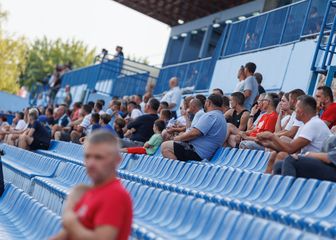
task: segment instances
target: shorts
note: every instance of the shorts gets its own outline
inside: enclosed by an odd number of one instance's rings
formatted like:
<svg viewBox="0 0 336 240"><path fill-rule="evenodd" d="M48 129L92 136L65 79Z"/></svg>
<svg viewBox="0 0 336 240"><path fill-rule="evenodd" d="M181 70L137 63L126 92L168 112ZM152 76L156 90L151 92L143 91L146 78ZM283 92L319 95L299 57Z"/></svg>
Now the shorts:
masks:
<svg viewBox="0 0 336 240"><path fill-rule="evenodd" d="M174 142L174 154L177 158L178 160L183 161L193 160L196 161L201 161L202 159L195 151L193 146L190 144L183 142Z"/></svg>
<svg viewBox="0 0 336 240"><path fill-rule="evenodd" d="M45 143L40 141L36 139L34 139L32 143L29 146L30 150L39 150L37 149L47 150L49 149L50 143Z"/></svg>
<svg viewBox="0 0 336 240"><path fill-rule="evenodd" d="M134 154L147 154L146 149L143 147L129 147L131 148L127 148L127 153Z"/></svg>

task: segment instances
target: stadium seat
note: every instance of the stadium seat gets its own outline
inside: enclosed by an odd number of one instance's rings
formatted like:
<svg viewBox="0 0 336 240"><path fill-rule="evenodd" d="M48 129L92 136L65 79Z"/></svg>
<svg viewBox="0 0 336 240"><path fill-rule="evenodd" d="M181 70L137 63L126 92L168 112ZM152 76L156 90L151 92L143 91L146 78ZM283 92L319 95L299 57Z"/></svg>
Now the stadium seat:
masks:
<svg viewBox="0 0 336 240"><path fill-rule="evenodd" d="M49 150L37 150L36 152L40 154L41 154L58 159L71 162L77 164L83 165L83 158L84 154L82 145L71 143L60 141L56 141L52 140L51 143Z"/></svg>
<svg viewBox="0 0 336 240"><path fill-rule="evenodd" d="M67 162L67 163L60 164L60 166L55 174L52 178L48 177L34 177L32 181L33 181L33 186L32 196L44 204L53 211L59 215L62 211L63 203L66 196L69 192L72 187L80 183L90 184L90 181L87 175L84 167L79 165Z"/></svg>
<svg viewBox="0 0 336 240"><path fill-rule="evenodd" d="M59 231L61 227L61 222L60 217L53 213L21 190L15 187L11 184L5 184L5 191L3 195L0 199L0 239L46 239Z"/></svg>
<svg viewBox="0 0 336 240"><path fill-rule="evenodd" d="M38 154L28 151L7 145L3 144L1 146L4 151L5 155L1 158L3 163L4 171L4 177L6 182L10 182L27 192L30 193L31 189L31 179L36 176L51 177L55 172L59 164L59 161L48 157L42 156Z"/></svg>

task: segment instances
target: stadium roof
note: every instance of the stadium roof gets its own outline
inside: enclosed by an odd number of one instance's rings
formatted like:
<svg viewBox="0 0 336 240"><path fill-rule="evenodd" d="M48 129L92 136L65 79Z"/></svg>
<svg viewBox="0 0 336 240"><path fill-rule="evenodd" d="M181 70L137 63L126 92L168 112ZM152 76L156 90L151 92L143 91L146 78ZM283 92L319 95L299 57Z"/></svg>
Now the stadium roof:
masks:
<svg viewBox="0 0 336 240"><path fill-rule="evenodd" d="M160 21L172 26L179 25L178 20L183 20L183 22L187 22L203 17L240 5L249 2L253 0L113 0L126 6Z"/></svg>

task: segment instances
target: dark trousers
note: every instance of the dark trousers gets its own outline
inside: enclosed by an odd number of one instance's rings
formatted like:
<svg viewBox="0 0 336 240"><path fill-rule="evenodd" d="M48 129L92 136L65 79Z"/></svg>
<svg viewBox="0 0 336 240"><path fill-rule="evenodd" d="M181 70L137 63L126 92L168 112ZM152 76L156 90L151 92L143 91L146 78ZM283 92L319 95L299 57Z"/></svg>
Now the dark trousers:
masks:
<svg viewBox="0 0 336 240"><path fill-rule="evenodd" d="M317 159L300 156L296 159L290 156L281 161L276 162L273 167L274 174L281 174L285 176L290 176L306 178L315 178L315 179L332 181L336 182L336 166L332 164L328 164L321 161Z"/></svg>
<svg viewBox="0 0 336 240"><path fill-rule="evenodd" d="M172 117L175 119L177 119L177 112L176 111L172 111Z"/></svg>

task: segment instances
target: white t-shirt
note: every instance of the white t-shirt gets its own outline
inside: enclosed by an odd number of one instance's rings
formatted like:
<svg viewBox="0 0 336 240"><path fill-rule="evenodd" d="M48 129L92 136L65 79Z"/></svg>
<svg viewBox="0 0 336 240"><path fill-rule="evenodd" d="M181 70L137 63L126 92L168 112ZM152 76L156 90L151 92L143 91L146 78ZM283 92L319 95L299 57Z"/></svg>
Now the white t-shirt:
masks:
<svg viewBox="0 0 336 240"><path fill-rule="evenodd" d="M285 128L286 131L289 131L293 126L300 127L304 125L304 123L303 122L296 119L296 112L293 112L290 119Z"/></svg>
<svg viewBox="0 0 336 240"><path fill-rule="evenodd" d="M239 82L238 82L234 90L234 92L243 92L244 90L244 80Z"/></svg>
<svg viewBox="0 0 336 240"><path fill-rule="evenodd" d="M301 149L301 153L303 154L307 152L320 152L326 139L328 139L331 134L332 134L328 127L327 126L319 117L315 116L316 117L311 118L308 122L301 127L299 129L295 137L293 138L295 139L299 137L304 138L310 141L310 144Z"/></svg>
<svg viewBox="0 0 336 240"><path fill-rule="evenodd" d="M89 114L85 116L80 125L80 126L84 128L84 133L88 134L89 132L90 134L91 122L91 114Z"/></svg>
<svg viewBox="0 0 336 240"><path fill-rule="evenodd" d="M14 129L19 131L23 130L27 128L27 125L25 121L21 119L17 122L17 123Z"/></svg>
<svg viewBox="0 0 336 240"><path fill-rule="evenodd" d="M288 115L284 116L281 120L281 129L284 129L285 125L286 127L287 125L289 121L288 121L291 117L291 115Z"/></svg>
<svg viewBox="0 0 336 240"><path fill-rule="evenodd" d="M131 119L135 120L136 118L143 115L143 113L138 109L136 108L132 110L131 115Z"/></svg>
<svg viewBox="0 0 336 240"><path fill-rule="evenodd" d="M167 102L169 104L176 104L176 106L170 111L177 111L179 109L181 102L182 97L182 93L181 89L177 86L167 92L163 97L161 100L161 102Z"/></svg>

